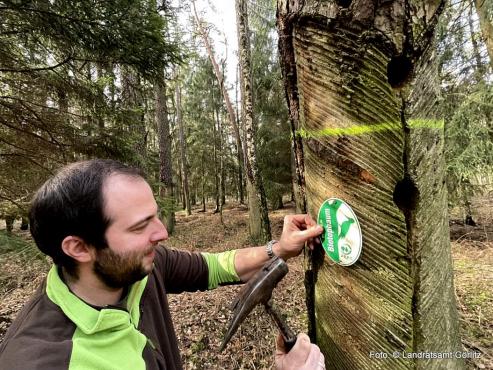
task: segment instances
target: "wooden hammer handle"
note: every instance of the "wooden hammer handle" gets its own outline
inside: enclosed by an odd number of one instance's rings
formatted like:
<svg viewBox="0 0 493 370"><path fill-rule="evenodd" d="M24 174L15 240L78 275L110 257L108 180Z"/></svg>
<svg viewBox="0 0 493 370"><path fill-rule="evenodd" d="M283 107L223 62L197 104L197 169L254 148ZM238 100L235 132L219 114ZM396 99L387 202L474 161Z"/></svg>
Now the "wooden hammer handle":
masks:
<svg viewBox="0 0 493 370"><path fill-rule="evenodd" d="M269 314L280 331L284 341L284 346L287 354L290 351L296 342L297 338L293 332L288 326L277 309L273 306L270 300L264 304L266 310Z"/></svg>

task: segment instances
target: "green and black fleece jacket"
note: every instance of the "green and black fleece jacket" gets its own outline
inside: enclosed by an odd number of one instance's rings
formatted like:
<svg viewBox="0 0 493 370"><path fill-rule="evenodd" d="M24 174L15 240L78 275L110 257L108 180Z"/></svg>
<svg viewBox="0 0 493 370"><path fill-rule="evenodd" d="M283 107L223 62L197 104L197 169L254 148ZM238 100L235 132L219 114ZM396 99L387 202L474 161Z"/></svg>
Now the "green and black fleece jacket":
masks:
<svg viewBox="0 0 493 370"><path fill-rule="evenodd" d="M99 308L89 305L74 295L60 277L57 266L53 266L46 279L12 324L0 346L0 370L31 370L88 369L101 370L178 369L182 368L177 342L169 310L167 294L210 289L224 283L232 283L239 280L234 268L234 251L217 254L200 254L158 247L153 270L148 276L132 285L121 304Z"/></svg>

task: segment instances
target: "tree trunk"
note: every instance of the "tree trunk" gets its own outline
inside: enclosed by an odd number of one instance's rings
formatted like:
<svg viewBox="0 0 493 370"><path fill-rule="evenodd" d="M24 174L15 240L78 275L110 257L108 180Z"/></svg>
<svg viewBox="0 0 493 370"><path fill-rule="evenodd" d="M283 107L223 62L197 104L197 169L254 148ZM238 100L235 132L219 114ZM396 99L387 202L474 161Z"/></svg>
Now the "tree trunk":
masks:
<svg viewBox="0 0 493 370"><path fill-rule="evenodd" d="M217 119L218 117L218 124L219 144L220 175L220 196L221 214L222 216L222 210L226 200L225 197L225 169L224 162L225 156L223 142L223 134L222 117L218 114Z"/></svg>
<svg viewBox="0 0 493 370"><path fill-rule="evenodd" d="M172 178L171 140L170 128L167 109L165 80L163 75L161 80L156 82L154 87L156 104L155 111L155 118L158 131L159 151L159 160L160 164L159 168L160 190L160 196L164 203L162 209L165 225L169 234L173 233L175 222L174 203L174 192Z"/></svg>
<svg viewBox="0 0 493 370"><path fill-rule="evenodd" d="M145 170L146 161L147 133L145 125L144 108L144 104L142 94L140 90L140 79L138 75L128 67L123 66L121 67L122 89L122 98L125 109L125 120L130 132L132 133L132 140L136 155L134 162L134 164Z"/></svg>
<svg viewBox="0 0 493 370"><path fill-rule="evenodd" d="M240 204L245 204L244 199L243 175L244 162L242 146L240 138L240 135L234 138L236 139L236 149L238 165L238 184L239 200ZM240 123L238 117L239 117L238 112L239 103L238 96L239 69L239 65L238 64L237 69L235 85L235 100L236 114L235 119L236 117L237 126L240 127Z"/></svg>
<svg viewBox="0 0 493 370"><path fill-rule="evenodd" d="M475 5L479 20L480 27L483 39L484 39L488 53L492 70L493 70L493 6L491 6L491 0L474 0Z"/></svg>
<svg viewBox="0 0 493 370"><path fill-rule="evenodd" d="M216 128L217 120L217 111L215 107L213 110L213 150L214 174L214 186L215 208L213 213L218 213L221 209L219 198L220 200L219 187L219 174L217 162L217 126ZM211 89L212 99L212 104L216 105L215 104L214 91L215 90Z"/></svg>
<svg viewBox="0 0 493 370"><path fill-rule="evenodd" d="M205 183L205 156L203 151L202 154L202 162L201 160L202 166L202 208L202 212L205 212L206 210Z"/></svg>
<svg viewBox="0 0 493 370"><path fill-rule="evenodd" d="M306 275L307 301L311 335L324 353L327 369L462 369L464 360L454 358L453 353L461 350L458 329L459 324L454 292L447 211L447 196L444 182L445 170L443 152L443 121L436 116L438 84L433 46L434 27L444 6L443 2L425 2L426 8L420 9L406 0L375 2L370 0L298 1L278 0L278 19L281 61L292 123L302 151L296 163L304 169L307 211L315 218L324 199L337 197L347 202L355 212L361 224L363 247L360 259L353 266L345 267L332 263L320 247L311 257ZM411 353L452 353L450 359L404 358Z"/></svg>
<svg viewBox="0 0 493 370"><path fill-rule="evenodd" d="M475 61L475 66L474 77L477 83L481 83L483 80L486 72L485 67L481 59L480 51L477 39L477 34L474 29L473 9L472 4L469 8L468 17L468 23L471 43L473 56Z"/></svg>
<svg viewBox="0 0 493 370"><path fill-rule="evenodd" d="M15 220L15 217L9 215L5 217L6 231L7 235L11 235L12 233Z"/></svg>
<svg viewBox="0 0 493 370"><path fill-rule="evenodd" d="M238 34L238 45L240 65L240 76L242 99L242 117L244 122L246 134L246 167L247 187L249 211L249 230L251 239L258 243L264 243L271 239L270 223L268 216L267 203L262 179L257 161L256 146L256 124L253 118L253 109L252 88L251 65L249 33L248 24L247 7L246 0L236 0L236 14Z"/></svg>
<svg viewBox="0 0 493 370"><path fill-rule="evenodd" d="M189 186L188 171L186 149L186 141L184 132L182 116L181 109L181 94L180 87L177 80L176 91L176 114L179 131L180 154L181 158L181 170L183 178L183 191L185 207L187 215L191 215L190 195Z"/></svg>

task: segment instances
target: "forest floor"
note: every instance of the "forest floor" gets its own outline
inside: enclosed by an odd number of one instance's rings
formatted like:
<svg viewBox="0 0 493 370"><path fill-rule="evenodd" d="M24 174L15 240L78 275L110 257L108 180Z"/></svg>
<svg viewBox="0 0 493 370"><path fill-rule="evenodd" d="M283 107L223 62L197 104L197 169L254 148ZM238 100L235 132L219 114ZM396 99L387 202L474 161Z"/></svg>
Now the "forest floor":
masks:
<svg viewBox="0 0 493 370"><path fill-rule="evenodd" d="M258 307L245 321L222 353L217 352L230 317L230 306L240 286L229 286L206 292L170 295L169 300L185 368L190 369L268 369L272 367L276 332L267 316ZM452 253L454 262L456 295L459 308L462 340L465 350L481 352L481 358L467 361L468 369L493 369L493 218L491 214L493 204L483 203L486 212L478 227L466 226L454 220L451 224ZM27 232L20 232L16 225L13 237L7 237L4 230L0 230L0 342L10 324L24 303L44 277L49 266L47 259L33 252L32 243ZM223 212L223 223L219 215L211 212L200 213L196 208L191 216L187 216L182 212L178 212L175 232L166 244L172 247L194 251L216 252L234 248L241 248L251 245L247 231L247 208L229 203ZM283 279L274 293L274 301L287 318L288 325L296 332L307 332L307 319L304 307L303 255L288 261L290 273ZM293 208L288 206L284 209L270 212L273 238L280 237L284 215L295 212Z"/></svg>

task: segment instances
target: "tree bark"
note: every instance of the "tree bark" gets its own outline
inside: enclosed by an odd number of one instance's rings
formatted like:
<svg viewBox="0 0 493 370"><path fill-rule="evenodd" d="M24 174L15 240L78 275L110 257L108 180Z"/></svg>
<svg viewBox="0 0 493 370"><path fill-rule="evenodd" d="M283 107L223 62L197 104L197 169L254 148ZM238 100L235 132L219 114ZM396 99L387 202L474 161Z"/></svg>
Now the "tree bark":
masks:
<svg viewBox="0 0 493 370"><path fill-rule="evenodd" d="M238 44L240 67L240 76L242 99L242 116L246 133L246 164L245 168L246 170L249 216L249 230L251 239L258 243L264 243L271 239L270 223L268 216L267 204L263 182L257 161L256 144L256 124L253 117L253 107L252 88L251 65L250 47L248 23L247 8L246 0L236 0L236 13L238 36Z"/></svg>
<svg viewBox="0 0 493 370"><path fill-rule="evenodd" d="M132 135L133 145L135 149L136 156L134 164L145 170L147 151L147 133L145 125L144 108L144 103L142 94L140 90L140 79L138 75L128 67L122 65L121 69L122 87L122 98L125 111L125 117L126 123Z"/></svg>
<svg viewBox="0 0 493 370"><path fill-rule="evenodd" d="M298 1L278 0L278 23L281 61L294 133L302 150L296 161L304 170L307 210L315 218L324 199L336 197L346 201L355 212L360 222L363 239L363 249L359 260L353 266L345 267L332 263L320 247L310 258L306 276L307 301L311 335L324 353L327 369L463 369L463 360L454 357L442 359L405 358L404 354L424 352L451 353L462 350L457 330L459 323L455 300L448 225L443 148L443 121L436 114L439 88L433 46L434 28L444 5L441 1L425 2L423 10L407 0L379 2L368 0ZM382 360L374 357L380 353L386 354Z"/></svg>
<svg viewBox="0 0 493 370"><path fill-rule="evenodd" d="M174 209L175 205L172 175L171 142L171 138L167 107L165 77L164 79L164 72L162 78L156 82L154 87L155 93L155 103L156 101L155 116L158 131L159 153L159 160L160 164L159 168L160 190L160 196L164 203L164 205L161 210L164 214L164 219L165 225L169 234L173 232L175 224L175 214Z"/></svg>
<svg viewBox="0 0 493 370"><path fill-rule="evenodd" d="M486 72L485 67L481 59L480 51L475 30L474 29L473 9L471 4L469 8L468 17L468 21L470 37L472 48L473 55L475 62L475 67L474 76L477 83L481 83L483 80Z"/></svg>
<svg viewBox="0 0 493 370"><path fill-rule="evenodd" d="M219 198L220 200L219 179L219 174L217 160L218 155L217 154L217 126L216 128L217 120L217 111L215 107L213 110L213 123L212 121L213 127L213 151L214 173L214 186L215 208L214 213L220 212L221 208ZM211 90L212 98L212 104L215 104L214 94L214 90Z"/></svg>
<svg viewBox="0 0 493 370"><path fill-rule="evenodd" d="M489 57L492 70L493 70L493 6L491 0L474 0L476 10L479 20L480 27L483 39L484 39Z"/></svg>
<svg viewBox="0 0 493 370"><path fill-rule="evenodd" d="M236 138L235 134L236 143L236 147L235 145L237 155L238 167L238 186L239 200L240 204L245 204L244 199L243 175L244 163L242 145L239 134ZM237 69L235 85L235 98L236 118L237 126L240 127L238 111L239 102L238 99L238 94L239 66L238 64Z"/></svg>
<svg viewBox="0 0 493 370"><path fill-rule="evenodd" d="M189 189L188 168L187 164L186 145L186 141L184 131L181 109L181 93L180 86L177 80L175 95L176 105L176 114L179 131L180 154L181 158L181 169L183 180L183 191L185 207L187 215L191 215L190 193Z"/></svg>
<svg viewBox="0 0 493 370"><path fill-rule="evenodd" d="M220 198L221 214L222 216L222 211L226 201L225 192L226 192L225 185L226 180L225 177L225 168L224 163L225 155L223 141L223 134L222 115L218 113L217 117L218 129L219 142L218 144L219 148L220 162Z"/></svg>

